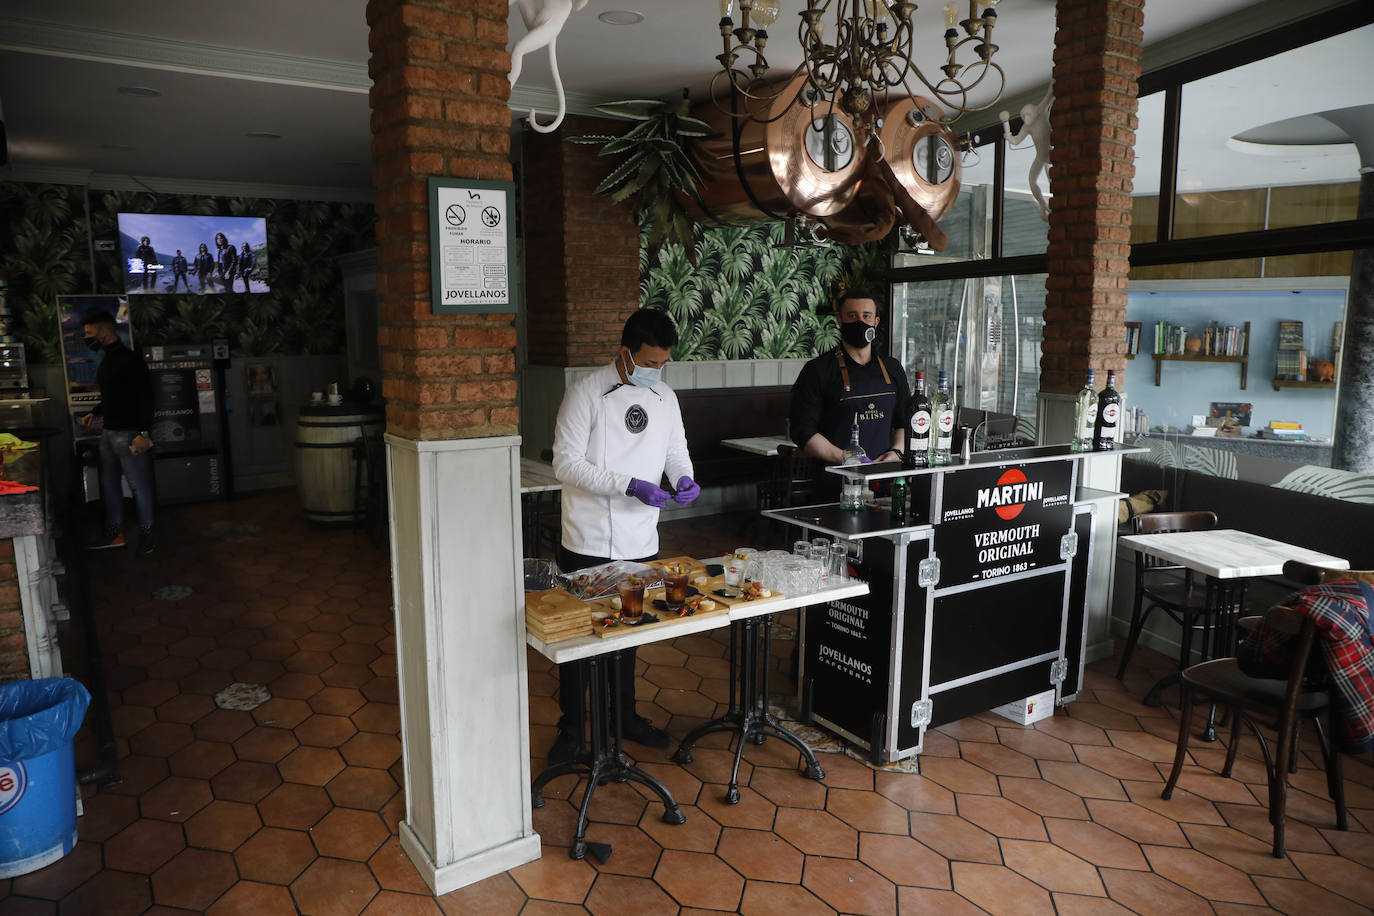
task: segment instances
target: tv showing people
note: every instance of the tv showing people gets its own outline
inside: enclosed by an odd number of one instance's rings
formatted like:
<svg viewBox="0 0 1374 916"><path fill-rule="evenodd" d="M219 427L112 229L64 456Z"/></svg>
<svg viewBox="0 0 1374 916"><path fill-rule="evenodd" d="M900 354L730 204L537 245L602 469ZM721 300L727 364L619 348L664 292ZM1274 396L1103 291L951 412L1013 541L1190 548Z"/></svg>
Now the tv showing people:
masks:
<svg viewBox="0 0 1374 916"><path fill-rule="evenodd" d="M270 292L266 218L254 217L119 213L118 224L122 262L124 266L124 290L128 295L162 294L201 295L231 293L263 293Z"/></svg>

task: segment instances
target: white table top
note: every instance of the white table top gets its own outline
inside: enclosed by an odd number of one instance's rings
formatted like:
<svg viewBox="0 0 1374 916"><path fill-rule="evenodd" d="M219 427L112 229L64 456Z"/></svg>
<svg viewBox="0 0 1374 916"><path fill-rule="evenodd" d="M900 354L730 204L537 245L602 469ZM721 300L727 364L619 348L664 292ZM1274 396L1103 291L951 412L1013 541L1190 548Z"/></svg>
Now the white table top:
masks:
<svg viewBox="0 0 1374 916"><path fill-rule="evenodd" d="M1175 532L1124 536L1117 538L1120 544L1189 568L1219 579L1280 575L1285 561L1296 560L1331 569L1349 569L1347 560L1231 528L1199 531Z"/></svg>
<svg viewBox="0 0 1374 916"><path fill-rule="evenodd" d="M672 626L658 626L605 638L596 634L547 644L526 632L526 643L545 656L558 664L601 655L613 651L721 628L734 621L783 611L828 601L862 596L869 592L868 583L851 579L841 585L810 594L773 600L763 599L730 608L729 613L698 617L688 617L673 621Z"/></svg>
<svg viewBox="0 0 1374 916"><path fill-rule="evenodd" d="M562 490L562 483L555 477L552 464L538 460L520 457L520 469L521 493L533 493Z"/></svg>
<svg viewBox="0 0 1374 916"><path fill-rule="evenodd" d="M770 456L778 456L779 446L789 446L793 445L792 439L782 436L760 436L720 440L721 444L727 447L757 455Z"/></svg>

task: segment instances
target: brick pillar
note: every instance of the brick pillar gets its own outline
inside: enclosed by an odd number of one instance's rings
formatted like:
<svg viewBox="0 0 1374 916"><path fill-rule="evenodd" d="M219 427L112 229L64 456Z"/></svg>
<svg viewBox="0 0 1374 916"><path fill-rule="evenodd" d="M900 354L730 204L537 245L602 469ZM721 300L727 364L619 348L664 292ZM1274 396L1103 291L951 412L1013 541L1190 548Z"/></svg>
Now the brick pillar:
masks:
<svg viewBox="0 0 1374 916"><path fill-rule="evenodd" d="M498 0L368 0L374 175L377 208L379 324L388 423L387 456L391 559L406 803L399 843L435 894L442 894L540 857L539 837L532 831L525 633L522 594L516 385L512 350L517 340L511 316L432 316L427 178L510 180L506 3Z"/></svg>
<svg viewBox="0 0 1374 916"><path fill-rule="evenodd" d="M1047 288L1041 370L1041 392L1069 394L1081 388L1085 369L1099 369L1099 386L1104 382L1102 369L1124 370L1124 326L1126 315L1133 165L1144 0L1060 0L1057 6L1057 28L1053 58L1054 102L1051 115L1052 156Z"/></svg>
<svg viewBox="0 0 1374 916"><path fill-rule="evenodd" d="M492 0L369 0L371 98L378 249L379 330L389 433L419 440L463 438L516 433L518 423L513 349L517 340L511 315L439 316L431 314L427 177L511 180L508 97L507 4Z"/></svg>
<svg viewBox="0 0 1374 916"><path fill-rule="evenodd" d="M567 136L619 134L630 122L569 117L556 134L525 133L522 142L526 239L531 268L526 274L528 327L539 331L528 336L530 364L562 367L599 365L609 360L628 315L639 307L639 237L630 203L618 203L593 191L614 166L614 159L600 156L598 147L567 143Z"/></svg>

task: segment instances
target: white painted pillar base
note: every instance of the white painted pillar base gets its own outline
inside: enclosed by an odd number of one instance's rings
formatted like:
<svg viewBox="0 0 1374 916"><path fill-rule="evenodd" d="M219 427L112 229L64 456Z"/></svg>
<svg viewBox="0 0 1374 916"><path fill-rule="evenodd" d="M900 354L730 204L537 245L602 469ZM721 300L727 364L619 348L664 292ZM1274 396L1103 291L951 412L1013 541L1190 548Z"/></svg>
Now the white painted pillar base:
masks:
<svg viewBox="0 0 1374 916"><path fill-rule="evenodd" d="M531 825L528 718L518 464L519 436L418 442L388 435L391 554L407 814L401 828L401 845L435 894L443 894L540 857L540 842Z"/></svg>

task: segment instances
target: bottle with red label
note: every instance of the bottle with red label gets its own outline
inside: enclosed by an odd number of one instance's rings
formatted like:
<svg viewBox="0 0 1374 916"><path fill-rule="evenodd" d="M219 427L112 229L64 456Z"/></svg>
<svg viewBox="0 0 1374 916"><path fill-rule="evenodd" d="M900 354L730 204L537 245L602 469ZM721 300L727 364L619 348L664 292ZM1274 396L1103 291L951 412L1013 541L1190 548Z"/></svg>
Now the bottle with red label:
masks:
<svg viewBox="0 0 1374 916"><path fill-rule="evenodd" d="M950 465L955 414L954 403L949 387L949 377L947 371L940 371L938 375L937 389L932 399L932 431L930 439L929 462L931 466Z"/></svg>
<svg viewBox="0 0 1374 916"><path fill-rule="evenodd" d="M925 371L917 371L915 378L915 391L911 402L912 408L908 424L906 447L902 457L902 464L904 469L913 469L927 466L932 423L932 402L925 390Z"/></svg>
<svg viewBox="0 0 1374 916"><path fill-rule="evenodd" d="M1093 436L1093 451L1108 451L1112 450L1118 438L1122 411L1123 398L1115 388L1115 370L1108 370L1106 386L1098 396L1098 407Z"/></svg>

